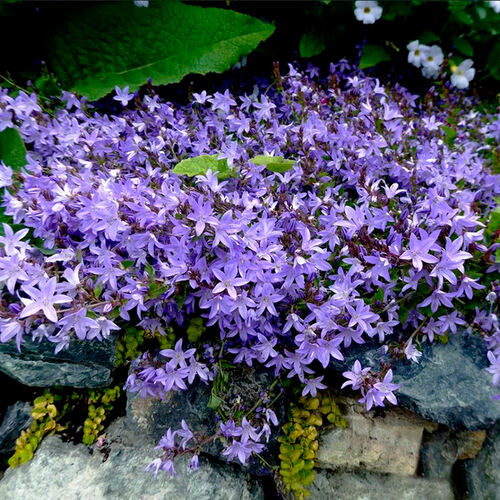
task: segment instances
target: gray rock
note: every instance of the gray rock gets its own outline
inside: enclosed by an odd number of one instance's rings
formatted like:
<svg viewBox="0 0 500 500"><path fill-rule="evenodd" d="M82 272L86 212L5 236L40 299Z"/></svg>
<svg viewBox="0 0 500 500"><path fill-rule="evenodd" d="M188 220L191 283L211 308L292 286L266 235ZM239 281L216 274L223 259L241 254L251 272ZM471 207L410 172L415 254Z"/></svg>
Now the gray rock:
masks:
<svg viewBox="0 0 500 500"><path fill-rule="evenodd" d="M188 471L188 460L178 460L176 467L176 475L172 478L161 471L156 479L144 470L147 465L155 456L151 443L147 443L143 438L132 433L123 426L123 422L118 421L108 433L109 448L103 453L94 447L91 455L87 446L64 443L56 436L50 436L42 442L32 461L13 469L8 469L0 483L0 497L4 500L37 500L41 498L48 500L57 500L64 498L75 500L173 500L263 500L263 491L260 484L230 466L214 465L204 459L200 460L200 470L196 472Z"/></svg>
<svg viewBox="0 0 500 500"><path fill-rule="evenodd" d="M317 473L315 482L310 489L311 493L310 500L324 500L328 499L345 500L420 500L424 499L441 500L453 500L454 497L450 485L446 482L414 477L368 473L332 473L321 471Z"/></svg>
<svg viewBox="0 0 500 500"><path fill-rule="evenodd" d="M204 433L208 436L215 434L217 419L217 412L207 407L211 393L210 386L198 382L186 391L170 392L163 401L154 399L150 397L144 398L137 394L127 393L127 404L126 417L128 426L143 434L153 441L157 443L169 427L179 429L183 418L192 431ZM225 401L229 402L236 398L249 398L247 404L252 404L261 392L270 386L274 379L270 372L243 369L234 371L231 375L231 382L229 392L223 395ZM276 465L279 452L277 439L281 431L281 426L285 423L286 411L282 397L274 407L280 425L273 427L270 439L261 455L270 465ZM243 467L245 471L255 474L269 474L269 470L263 466L255 457L251 457L247 465ZM214 457L220 457L222 447L218 441L214 441L202 451ZM231 413L224 406L225 414Z"/></svg>
<svg viewBox="0 0 500 500"><path fill-rule="evenodd" d="M407 408L428 420L443 424L455 429L486 429L492 426L500 415L500 401L493 399L493 389L490 375L484 370L488 365L484 341L480 337L460 332L451 336L447 344L436 343L423 345L423 354L418 365L401 359L393 363L394 381L402 385L396 394L400 405ZM345 362L332 362L330 366L336 373L351 369L355 359L359 359L363 366L379 367L379 361L384 358L377 344L368 344L352 346L346 353Z"/></svg>
<svg viewBox="0 0 500 500"><path fill-rule="evenodd" d="M500 500L500 420L489 432L482 449L475 460L465 460L465 466L467 483L471 500Z"/></svg>
<svg viewBox="0 0 500 500"><path fill-rule="evenodd" d="M114 367L116 343L116 337L103 341L72 341L69 349L54 354L54 345L45 339L40 343L29 340L23 344L19 353L14 342L0 343L0 370L11 377L25 385L38 387L55 386L55 385L77 387L97 387L106 386L110 384Z"/></svg>
<svg viewBox="0 0 500 500"><path fill-rule="evenodd" d="M342 398L341 402L344 409L343 415L347 422L347 428L335 428L326 430L321 436L317 457L317 466L322 468L348 470L366 470L374 472L398 474L411 476L416 473L419 459L419 454L425 422L408 411L397 408L386 411L384 415L375 415L375 412L368 412L355 400Z"/></svg>
<svg viewBox="0 0 500 500"><path fill-rule="evenodd" d="M421 457L422 471L425 477L436 479L442 479L450 481L452 477L452 469L454 464L458 458L459 452L456 439L452 430L445 428L440 429L436 432L431 434L424 434L424 437L421 449Z"/></svg>
<svg viewBox="0 0 500 500"><path fill-rule="evenodd" d="M0 427L0 454L11 454L15 449L15 443L21 432L23 430L31 425L31 416L32 406L27 402L18 401L15 404L8 407Z"/></svg>

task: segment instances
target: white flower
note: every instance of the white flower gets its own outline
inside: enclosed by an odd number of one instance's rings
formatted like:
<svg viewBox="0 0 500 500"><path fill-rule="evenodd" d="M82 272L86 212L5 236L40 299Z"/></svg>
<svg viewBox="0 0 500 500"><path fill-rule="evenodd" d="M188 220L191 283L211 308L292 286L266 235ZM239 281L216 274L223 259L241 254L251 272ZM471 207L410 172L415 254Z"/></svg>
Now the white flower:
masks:
<svg viewBox="0 0 500 500"><path fill-rule="evenodd" d="M494 13L500 13L500 0L493 0L488 2L491 8L496 12Z"/></svg>
<svg viewBox="0 0 500 500"><path fill-rule="evenodd" d="M412 64L417 67L420 67L426 55L426 53L429 47L423 44L420 44L418 40L414 40L407 45L408 52L408 62Z"/></svg>
<svg viewBox="0 0 500 500"><path fill-rule="evenodd" d="M424 58L422 60L422 74L427 78L437 78L439 74L440 67L443 62L444 58L444 54L440 47L436 45L433 45L427 48Z"/></svg>
<svg viewBox="0 0 500 500"><path fill-rule="evenodd" d="M135 0L134 2L135 6L140 7L148 7L149 5L149 0Z"/></svg>
<svg viewBox="0 0 500 500"><path fill-rule="evenodd" d="M381 17L383 9L378 5L377 1L363 1L359 0L355 2L355 8L354 13L357 20L363 22L363 24L372 24Z"/></svg>
<svg viewBox="0 0 500 500"><path fill-rule="evenodd" d="M463 89L468 88L470 81L474 78L475 74L475 69L472 67L474 62L470 59L466 59L456 68L451 76L451 84L459 89Z"/></svg>

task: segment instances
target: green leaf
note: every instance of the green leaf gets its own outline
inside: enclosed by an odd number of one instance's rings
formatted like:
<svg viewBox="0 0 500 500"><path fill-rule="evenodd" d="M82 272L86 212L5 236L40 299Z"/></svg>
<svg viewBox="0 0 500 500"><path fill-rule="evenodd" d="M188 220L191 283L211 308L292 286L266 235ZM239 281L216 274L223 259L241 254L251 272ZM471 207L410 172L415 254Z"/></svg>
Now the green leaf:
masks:
<svg viewBox="0 0 500 500"><path fill-rule="evenodd" d="M422 32L418 38L418 39L421 44L429 44L440 40L439 36L434 33L435 32L427 31Z"/></svg>
<svg viewBox="0 0 500 500"><path fill-rule="evenodd" d="M409 2L405 1L404 2L398 1L393 1L391 2L387 2L384 6L383 15L383 19L390 21L394 20L398 16L405 17L409 16L412 12L412 6Z"/></svg>
<svg viewBox="0 0 500 500"><path fill-rule="evenodd" d="M18 131L13 128L8 128L0 132L0 160L4 162L6 166L10 166L13 170L18 171L26 165L26 149L23 141Z"/></svg>
<svg viewBox="0 0 500 500"><path fill-rule="evenodd" d="M206 328L203 324L203 319L199 317L193 317L190 321L187 331L188 340L193 343L197 342L200 338L206 329Z"/></svg>
<svg viewBox="0 0 500 500"><path fill-rule="evenodd" d="M303 34L301 38L299 46L300 56L307 58L315 56L323 52L326 46L323 38L314 32L309 32Z"/></svg>
<svg viewBox="0 0 500 500"><path fill-rule="evenodd" d="M466 56L471 57L473 56L474 52L473 46L466 40L462 38L455 38L452 40L457 50Z"/></svg>
<svg viewBox="0 0 500 500"><path fill-rule="evenodd" d="M219 409L223 402L223 400L215 394L212 392L209 399L208 404L207 402L207 407L215 411Z"/></svg>
<svg viewBox="0 0 500 500"><path fill-rule="evenodd" d="M446 141L448 145L448 146L452 146L457 135L457 131L453 128L442 124L441 129L445 134L446 136Z"/></svg>
<svg viewBox="0 0 500 500"><path fill-rule="evenodd" d="M274 32L274 26L244 14L225 9L188 5L175 1L151 1L148 8L136 8L131 1L104 3L83 8L72 12L60 25L60 29L51 37L49 55L52 68L62 84L94 100L106 95L116 86L122 87L129 86L130 90L136 90L150 78L155 85L177 82L190 73L224 72L254 49Z"/></svg>
<svg viewBox="0 0 500 500"><path fill-rule="evenodd" d="M364 69L375 66L381 62L390 60L391 56L389 52L382 46L370 44L366 44L363 48L361 58L359 65L359 69Z"/></svg>
<svg viewBox="0 0 500 500"><path fill-rule="evenodd" d="M155 280L156 279L156 275L155 270L151 264L150 263L146 263L145 266L145 270L146 272L149 276L151 280Z"/></svg>
<svg viewBox="0 0 500 500"><path fill-rule="evenodd" d="M279 173L283 173L293 168L296 162L295 160L290 159L286 159L280 156L259 155L249 160L256 165L264 165L268 170Z"/></svg>
<svg viewBox="0 0 500 500"><path fill-rule="evenodd" d="M219 160L217 159L218 155L215 155L205 155L184 159L175 166L172 172L178 175L186 175L190 177L198 175L204 175L210 169L213 173L218 172L217 178L224 179L234 174L234 173L229 167L225 159Z"/></svg>
<svg viewBox="0 0 500 500"><path fill-rule="evenodd" d="M468 1L462 1L454 0L448 2L448 9L458 20L464 24L469 25L473 24L473 19L470 14L466 11L467 7L472 3Z"/></svg>
<svg viewBox="0 0 500 500"><path fill-rule="evenodd" d="M101 281L99 284L94 287L94 295L96 299L98 299L102 292L103 287L103 283Z"/></svg>
<svg viewBox="0 0 500 500"><path fill-rule="evenodd" d="M149 288L149 298L154 299L158 298L166 292L167 288L165 285L162 285L158 283L152 283Z"/></svg>

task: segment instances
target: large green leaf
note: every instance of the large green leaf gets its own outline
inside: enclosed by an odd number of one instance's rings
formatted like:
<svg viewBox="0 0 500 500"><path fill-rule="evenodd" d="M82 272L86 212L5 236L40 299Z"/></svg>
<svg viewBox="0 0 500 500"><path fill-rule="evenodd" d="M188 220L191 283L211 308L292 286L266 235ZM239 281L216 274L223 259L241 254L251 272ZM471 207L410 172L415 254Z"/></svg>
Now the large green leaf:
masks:
<svg viewBox="0 0 500 500"><path fill-rule="evenodd" d="M325 48L325 42L321 36L314 32L307 32L302 35L299 46L300 56L306 58L315 56L323 52Z"/></svg>
<svg viewBox="0 0 500 500"><path fill-rule="evenodd" d="M218 155L203 155L200 156L184 159L175 166L172 172L178 175L186 175L190 177L198 175L203 175L210 169L213 173L218 172L217 176L220 180L232 176L233 172L229 167L225 159L219 160L217 159Z"/></svg>
<svg viewBox="0 0 500 500"><path fill-rule="evenodd" d="M380 62L387 61L391 59L391 55L384 47L376 45L370 44L366 44L363 48L361 58L359 65L359 69L365 69L374 66Z"/></svg>
<svg viewBox="0 0 500 500"><path fill-rule="evenodd" d="M8 128L0 132L0 160L4 162L5 165L11 167L14 171L19 171L22 167L26 165L26 149L23 141L18 131L13 128Z"/></svg>
<svg viewBox="0 0 500 500"><path fill-rule="evenodd" d="M70 15L51 39L49 55L52 67L64 86L69 87L93 100L104 96L116 86L137 89L151 77L153 84L166 84L180 81L186 74L195 73L222 72L234 65L243 56L255 49L259 43L269 37L274 32L274 26L249 16L225 9L186 5L176 1L159 1L150 3L148 8L137 8L130 2L118 2L90 6Z"/></svg>

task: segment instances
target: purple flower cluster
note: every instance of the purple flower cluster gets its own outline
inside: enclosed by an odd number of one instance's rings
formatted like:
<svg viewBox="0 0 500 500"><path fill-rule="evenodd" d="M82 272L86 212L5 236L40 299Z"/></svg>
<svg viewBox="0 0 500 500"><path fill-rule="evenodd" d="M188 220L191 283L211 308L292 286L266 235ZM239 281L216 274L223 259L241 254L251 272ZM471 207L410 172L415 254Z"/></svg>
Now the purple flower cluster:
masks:
<svg viewBox="0 0 500 500"><path fill-rule="evenodd" d="M182 390L199 379L206 383L215 377L214 363L222 356L235 363L264 365L278 376L295 377L312 396L325 386L322 372L332 359L342 360L346 348L374 339L386 345L388 359L384 369L377 371L355 365L347 383L360 390L367 407L395 401L390 356L418 361L420 343L457 332L457 326L468 324L487 339L494 367L500 354L500 333L497 316L499 266L485 228L500 192L500 177L492 173L493 147L500 137L499 117L475 110L473 100L459 93L442 96L432 88L422 101L400 86L384 86L340 61L323 80L315 67L301 73L292 67L277 87L267 86L239 97L230 92L196 93L189 104L181 106L165 102L152 92L131 101L126 89L116 97L126 107L118 116L99 113L85 100L65 92L61 108L50 114L41 110L35 95L0 93L0 130L16 126L29 148L27 168L18 174L0 163L5 212L44 241L43 251L26 241L27 233L5 226L0 242L0 280L3 286L0 308L0 342L15 339L19 348L27 335L52 341L56 350L68 347L71 339L104 339L127 322L161 334L168 324L181 325L195 313L218 334L203 348L187 345L187 338L157 355L146 353L135 362L127 387L159 398L170 390ZM171 171L182 159L216 154L232 171L225 179L210 171L195 177L179 176ZM241 460L261 445L233 433L224 455ZM277 172L251 160L261 154L295 161L293 168Z"/></svg>
<svg viewBox="0 0 500 500"><path fill-rule="evenodd" d="M146 471L153 471L155 478L159 470L167 471L172 477L175 473L174 460L180 455L189 454L191 458L189 467L194 470L199 469L199 455L203 447L216 440L223 443L221 454L228 460L238 460L241 464L245 465L252 454L261 452L265 446L261 441L268 442L271 432L271 426L278 426L278 420L273 410L269 408L261 408L259 413L261 426L253 426L244 416L238 426L233 419L219 423L217 431L212 436L207 436L201 433L197 435L190 430L183 419L181 423L181 429L174 431L169 428L159 442L155 449L162 450L164 455L155 459L147 466Z"/></svg>

